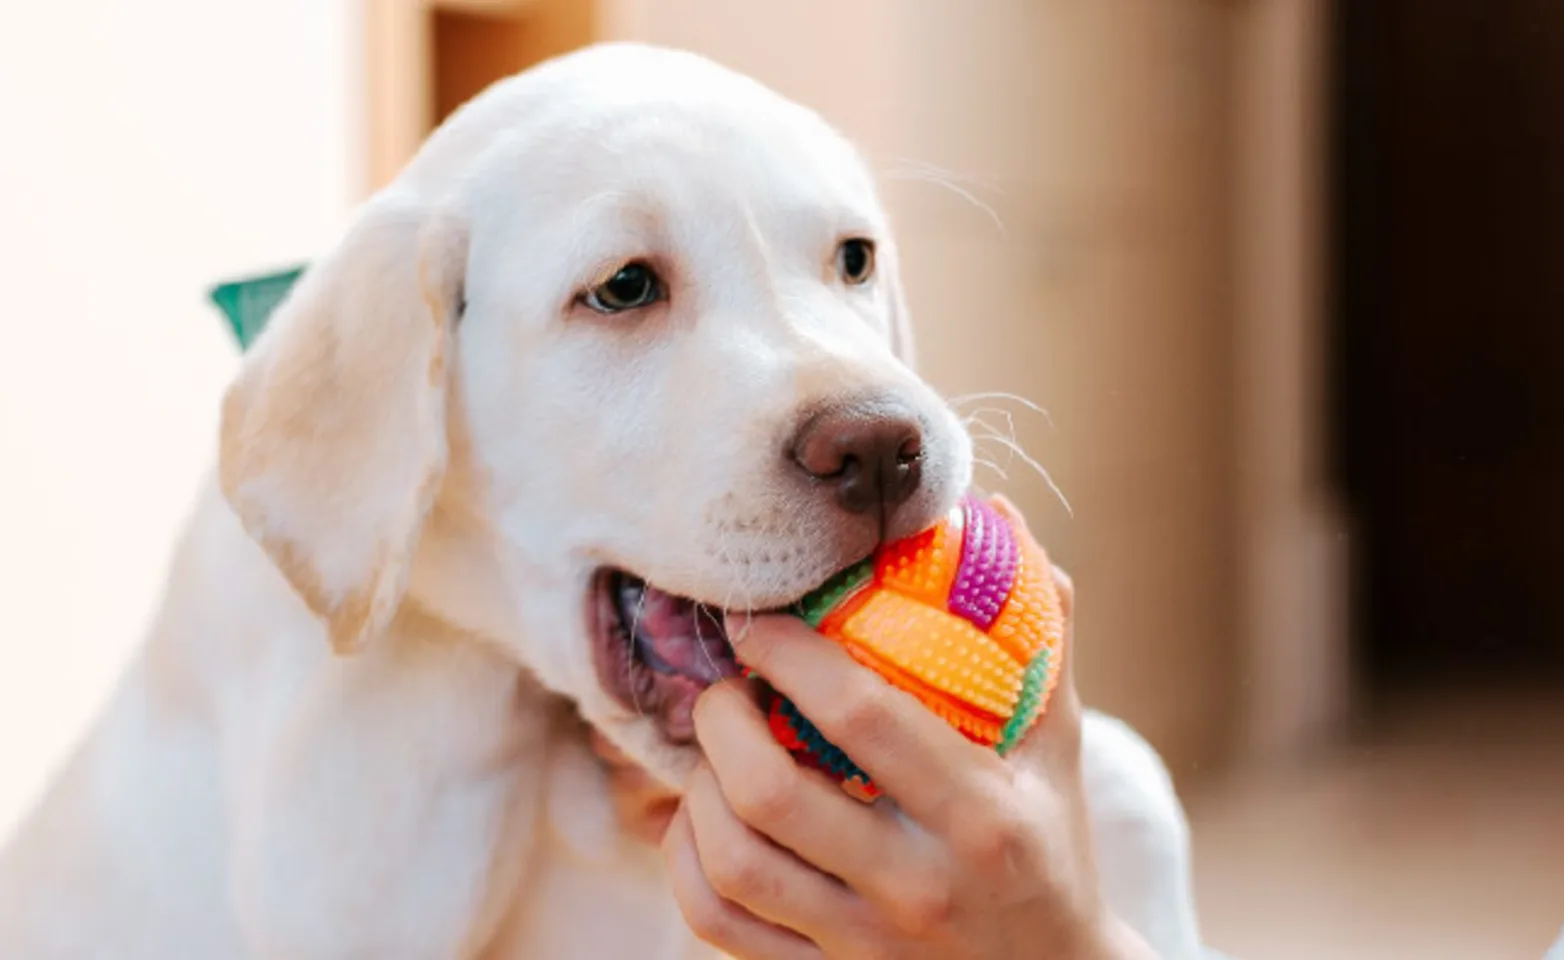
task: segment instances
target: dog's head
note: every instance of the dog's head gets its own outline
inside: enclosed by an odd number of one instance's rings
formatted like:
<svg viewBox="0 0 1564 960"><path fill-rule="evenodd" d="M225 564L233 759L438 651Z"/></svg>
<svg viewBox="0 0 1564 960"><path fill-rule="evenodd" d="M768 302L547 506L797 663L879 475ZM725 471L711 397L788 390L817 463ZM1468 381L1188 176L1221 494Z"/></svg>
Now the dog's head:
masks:
<svg viewBox="0 0 1564 960"><path fill-rule="evenodd" d="M394 185L372 200L340 245L307 273L250 355L225 405L221 476L229 501L345 651L374 640L409 595L502 645L619 744L670 781L693 759L689 711L700 688L735 669L720 611L772 609L791 602L883 541L921 529L950 508L970 480L971 446L953 413L913 372L895 248L869 172L853 149L817 116L749 80L688 54L618 44L577 53L497 85L452 117Z"/></svg>

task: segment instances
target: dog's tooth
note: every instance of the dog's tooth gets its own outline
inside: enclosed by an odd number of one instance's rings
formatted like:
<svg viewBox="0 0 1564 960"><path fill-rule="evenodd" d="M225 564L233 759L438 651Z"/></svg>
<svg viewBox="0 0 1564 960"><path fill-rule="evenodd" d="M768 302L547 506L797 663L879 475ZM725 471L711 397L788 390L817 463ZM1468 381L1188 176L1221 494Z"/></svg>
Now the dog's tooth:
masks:
<svg viewBox="0 0 1564 960"><path fill-rule="evenodd" d="M646 592L645 585L626 578L620 585L619 589L621 601L632 606L642 604Z"/></svg>

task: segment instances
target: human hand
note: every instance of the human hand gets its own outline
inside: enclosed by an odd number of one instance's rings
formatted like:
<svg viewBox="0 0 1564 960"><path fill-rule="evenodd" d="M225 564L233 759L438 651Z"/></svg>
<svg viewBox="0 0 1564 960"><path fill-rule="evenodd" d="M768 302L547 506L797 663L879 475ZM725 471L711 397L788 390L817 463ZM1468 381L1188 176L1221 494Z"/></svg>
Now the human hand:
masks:
<svg viewBox="0 0 1564 960"><path fill-rule="evenodd" d="M971 743L912 698L854 662L841 648L790 616L766 616L731 625L738 658L793 702L873 777L887 799L868 806L849 797L839 786L800 766L774 738L748 684L731 680L710 688L695 706L695 731L705 754L662 838L674 892L696 934L739 960L841 957L1102 960L1153 956L1149 948L1105 910L1099 893L1081 777L1081 706L1072 681L1068 639L1061 679L1043 719L1007 759ZM1074 600L1070 580L1058 574L1068 638ZM998 499L995 505L1019 524L1013 505Z"/></svg>

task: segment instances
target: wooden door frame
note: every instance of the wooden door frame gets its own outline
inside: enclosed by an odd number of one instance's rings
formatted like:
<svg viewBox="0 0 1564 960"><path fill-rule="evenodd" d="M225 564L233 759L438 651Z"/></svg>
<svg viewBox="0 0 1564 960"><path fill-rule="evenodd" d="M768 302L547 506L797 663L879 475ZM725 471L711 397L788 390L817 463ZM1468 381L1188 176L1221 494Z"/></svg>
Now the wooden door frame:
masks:
<svg viewBox="0 0 1564 960"><path fill-rule="evenodd" d="M439 82L434 17L444 14L491 19L506 26L525 19L528 23L519 40L513 37L497 51L488 45L482 53L487 57L516 60L517 69L597 39L598 0L363 0L366 140L364 180L367 194L389 183L416 151L437 118L436 88Z"/></svg>

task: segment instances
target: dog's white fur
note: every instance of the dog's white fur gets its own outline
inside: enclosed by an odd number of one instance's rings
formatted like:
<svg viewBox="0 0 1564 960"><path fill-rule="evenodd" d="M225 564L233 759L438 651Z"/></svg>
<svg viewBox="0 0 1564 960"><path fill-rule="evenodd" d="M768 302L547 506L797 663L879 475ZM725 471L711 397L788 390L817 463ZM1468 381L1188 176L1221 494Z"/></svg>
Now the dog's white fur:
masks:
<svg viewBox="0 0 1564 960"><path fill-rule="evenodd" d="M592 664L588 581L602 564L629 569L671 591L736 608L787 602L869 547L883 531L836 509L818 488L790 478L781 450L807 411L864 393L895 397L918 415L925 435L921 492L897 516L908 529L943 511L970 479L971 446L952 413L903 361L911 355L894 247L869 174L851 147L812 113L694 55L612 44L558 60L493 87L445 123L396 182L371 201L340 244L306 275L247 359L225 405L220 471L186 531L154 631L95 730L0 860L0 957L34 959L582 957L702 957L664 887L655 856L616 834L601 771L585 750L573 708L660 776L676 783L694 756L604 692ZM1182 815L1156 754L1120 724L1088 715L1085 772L1110 902L1170 959L1196 949ZM648 259L668 282L669 301L632 315L600 316L579 303L577 293L632 258ZM878 242L878 277L859 288L834 272L836 244L851 235Z"/></svg>

